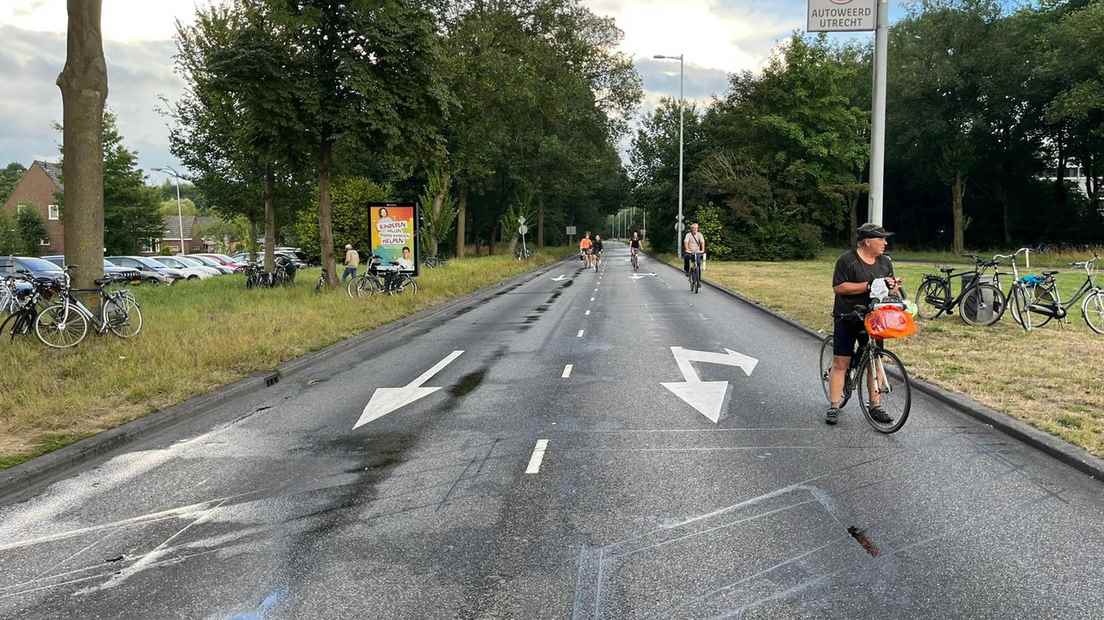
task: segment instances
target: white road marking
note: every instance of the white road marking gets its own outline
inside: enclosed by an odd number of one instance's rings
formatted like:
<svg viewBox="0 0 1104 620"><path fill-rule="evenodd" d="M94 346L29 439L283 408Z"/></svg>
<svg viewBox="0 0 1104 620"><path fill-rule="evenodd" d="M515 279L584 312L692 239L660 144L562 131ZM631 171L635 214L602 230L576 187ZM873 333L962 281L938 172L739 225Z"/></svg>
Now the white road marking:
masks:
<svg viewBox="0 0 1104 620"><path fill-rule="evenodd" d="M591 312L590 310L586 310L585 315L588 316L592 313Z"/></svg>
<svg viewBox="0 0 1104 620"><path fill-rule="evenodd" d="M573 368L573 364L567 364L565 367L561 376L563 378L569 378L572 372Z"/></svg>
<svg viewBox="0 0 1104 620"><path fill-rule="evenodd" d="M759 362L757 359L739 353L730 349L725 349L725 354L685 349L681 347L670 347L685 382L665 382L660 384L713 422L718 423L722 412L726 409L730 394L728 381L702 381L692 366L693 361L740 367L749 378Z"/></svg>
<svg viewBox="0 0 1104 620"><path fill-rule="evenodd" d="M590 298L590 302L594 302L596 298L592 297Z"/></svg>
<svg viewBox="0 0 1104 620"><path fill-rule="evenodd" d="M582 338L584 334L585 330L579 330L579 331L577 335L578 338Z"/></svg>
<svg viewBox="0 0 1104 620"><path fill-rule="evenodd" d="M454 351L405 386L397 388L377 388L364 408L362 414L354 426L354 429L390 413L441 389L440 387L425 388L421 386L465 352L463 351Z"/></svg>
<svg viewBox="0 0 1104 620"><path fill-rule="evenodd" d="M537 441L525 472L527 474L537 474L539 472L548 443L548 440L543 439Z"/></svg>
<svg viewBox="0 0 1104 620"><path fill-rule="evenodd" d="M552 281L558 282L562 281L566 279L566 275L561 275L555 278L552 278Z"/></svg>

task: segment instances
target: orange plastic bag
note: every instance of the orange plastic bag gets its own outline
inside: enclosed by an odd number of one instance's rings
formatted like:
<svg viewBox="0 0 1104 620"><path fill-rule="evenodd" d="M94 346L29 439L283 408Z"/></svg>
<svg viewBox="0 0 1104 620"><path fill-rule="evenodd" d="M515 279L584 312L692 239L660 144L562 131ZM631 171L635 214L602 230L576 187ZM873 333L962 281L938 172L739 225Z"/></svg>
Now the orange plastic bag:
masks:
<svg viewBox="0 0 1104 620"><path fill-rule="evenodd" d="M915 334L918 330L916 323L908 313L898 307L888 306L876 309L867 314L864 321L867 332L872 337L879 340L884 339L904 338Z"/></svg>

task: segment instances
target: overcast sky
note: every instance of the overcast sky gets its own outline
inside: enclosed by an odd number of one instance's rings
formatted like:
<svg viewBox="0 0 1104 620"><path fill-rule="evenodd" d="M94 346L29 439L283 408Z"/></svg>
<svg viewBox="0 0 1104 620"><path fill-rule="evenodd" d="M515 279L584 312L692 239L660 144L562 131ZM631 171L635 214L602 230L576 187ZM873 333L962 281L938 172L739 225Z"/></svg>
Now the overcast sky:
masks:
<svg viewBox="0 0 1104 620"><path fill-rule="evenodd" d="M806 0L583 0L594 12L614 17L625 34L623 50L635 59L646 89L645 111L652 109L661 96L678 94L678 63L652 60L653 54L686 55L686 95L703 101L725 90L727 73L760 67L775 44L803 25ZM144 169L176 163L168 151L166 121L155 110L160 95L175 101L183 86L172 70L174 21L190 22L195 6L208 4L210 0L104 0L103 28L109 77L108 107L118 114L120 128L128 146L138 151ZM28 165L35 159L56 160L60 135L50 127L62 117L61 94L54 82L65 61L65 0L0 0L0 147L0 167L13 160ZM151 179L159 182L163 177L153 172Z"/></svg>

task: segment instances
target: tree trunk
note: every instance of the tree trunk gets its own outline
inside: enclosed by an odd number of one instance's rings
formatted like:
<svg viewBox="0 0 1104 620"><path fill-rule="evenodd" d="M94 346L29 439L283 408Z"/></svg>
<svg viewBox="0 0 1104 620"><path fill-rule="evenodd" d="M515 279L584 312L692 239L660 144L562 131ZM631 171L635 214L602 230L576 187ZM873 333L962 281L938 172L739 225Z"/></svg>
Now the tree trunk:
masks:
<svg viewBox="0 0 1104 620"><path fill-rule="evenodd" d="M67 0L68 26L66 63L56 82L63 96L63 166L65 207L63 226L66 243L65 259L67 264L80 266L74 273L74 287L92 288L95 280L103 275L104 237L104 221L103 152L102 135L104 107L108 91L108 79L103 51L101 26L102 0Z"/></svg>
<svg viewBox="0 0 1104 620"><path fill-rule="evenodd" d="M961 255L964 251L964 225L963 198L965 182L960 172L956 172L954 183L952 187L952 193L953 239L953 253Z"/></svg>
<svg viewBox="0 0 1104 620"><path fill-rule="evenodd" d="M276 232L275 217L273 199L274 176L270 166L266 171L264 179L263 191L265 236L264 261L264 268L266 272L271 273L274 271L274 255Z"/></svg>
<svg viewBox="0 0 1104 620"><path fill-rule="evenodd" d="M321 144L319 162L319 211L318 215L322 265L328 277L329 286L337 286L337 278L335 270L334 248L332 226L332 208L330 192L330 180L333 144L325 139Z"/></svg>
<svg viewBox="0 0 1104 620"><path fill-rule="evenodd" d="M258 227L254 214L249 217L249 234L250 236L246 243L246 248L249 254L250 263L254 263L256 259L256 242Z"/></svg>
<svg viewBox="0 0 1104 620"><path fill-rule="evenodd" d="M459 192L457 221L456 232L456 257L460 259L464 258L466 247L466 228L467 214L466 209L467 197L467 193L462 186L458 188Z"/></svg>
<svg viewBox="0 0 1104 620"><path fill-rule="evenodd" d="M1011 218L1009 200L1007 192L1003 185L998 182L995 188L995 192L1001 205L1002 215L1002 224L1003 238L1006 248L1011 248L1012 243L1011 226Z"/></svg>
<svg viewBox="0 0 1104 620"><path fill-rule="evenodd" d="M494 255L495 249L495 245L498 228L498 224L496 223L491 226L490 230L488 246L489 251L489 255Z"/></svg>
<svg viewBox="0 0 1104 620"><path fill-rule="evenodd" d="M537 228L537 243L538 249L543 249L545 246L545 233L544 229L545 213L543 197L538 199Z"/></svg>
<svg viewBox="0 0 1104 620"><path fill-rule="evenodd" d="M859 196L857 195L851 198L848 198L849 208L850 234L850 247L857 247L858 241L858 234L857 230L859 226L858 215L858 210Z"/></svg>

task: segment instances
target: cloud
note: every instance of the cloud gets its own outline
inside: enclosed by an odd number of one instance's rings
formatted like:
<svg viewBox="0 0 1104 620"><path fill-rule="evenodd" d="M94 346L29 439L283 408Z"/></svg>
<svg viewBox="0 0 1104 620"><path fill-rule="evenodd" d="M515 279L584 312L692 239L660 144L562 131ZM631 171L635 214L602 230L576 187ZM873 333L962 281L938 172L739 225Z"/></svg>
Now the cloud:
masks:
<svg viewBox="0 0 1104 620"><path fill-rule="evenodd" d="M196 6L205 6L212 3L208 0L110 0L103 3L102 30L105 40L123 42L169 40L175 33L175 19L180 18L186 23L190 23ZM5 7L0 8L0 23L35 32L65 33L67 25L67 13L65 0L4 0Z"/></svg>
<svg viewBox="0 0 1104 620"><path fill-rule="evenodd" d="M64 64L66 43L64 34L32 31L11 26L0 26L0 82L6 86L0 93L0 162L17 161L27 166L33 159L56 159L60 136L51 125L62 120L62 99L55 81ZM105 45L109 84L108 107L118 115L119 128L128 147L139 152L139 165L145 168L176 163L168 151L166 122L155 111L158 95L165 95L171 100L179 98L184 83L172 72L172 57L176 46L169 40L127 43L107 41Z"/></svg>

